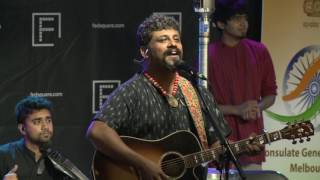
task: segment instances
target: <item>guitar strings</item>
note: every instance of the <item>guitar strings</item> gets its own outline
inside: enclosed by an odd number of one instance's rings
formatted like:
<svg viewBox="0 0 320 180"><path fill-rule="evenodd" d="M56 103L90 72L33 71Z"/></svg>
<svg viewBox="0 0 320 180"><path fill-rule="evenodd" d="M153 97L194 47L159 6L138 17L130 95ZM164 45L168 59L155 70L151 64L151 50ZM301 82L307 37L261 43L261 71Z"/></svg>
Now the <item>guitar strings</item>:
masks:
<svg viewBox="0 0 320 180"><path fill-rule="evenodd" d="M199 164L200 161L204 159L213 157L212 160L215 160L216 155L221 153L223 150L223 149L220 145L219 147L213 148L202 152L198 152L184 156L181 158L176 158L165 161L161 164L162 169L167 170L165 169L169 168L174 165L178 165L183 164L192 167L192 161L188 161L187 162L188 158L192 160L196 160L196 162L194 164ZM231 146L232 151L238 151L237 153L242 152L241 149L242 151L251 140L252 143L252 140L248 139L244 139L237 142L230 144ZM259 144L264 144L267 142L265 138L266 138L265 135L267 134L272 135L272 133L265 133L255 137L254 141ZM259 143L259 138L262 137L264 141L260 142ZM236 143L238 146L238 148L236 150L235 147ZM278 133L282 134L283 129ZM201 159L199 158L199 154L202 155ZM307 127L311 129L313 128L311 127ZM186 164L189 163L191 164Z"/></svg>
<svg viewBox="0 0 320 180"><path fill-rule="evenodd" d="M221 153L223 150L221 146L218 147L206 150L202 152L198 152L194 153L184 156L181 158L176 158L165 161L161 164L162 169L165 170L166 170L172 167L173 166L184 164L187 166L192 166L192 164L202 164L204 159L208 159L207 163L208 162L210 161L208 160L213 157L212 161L213 160L217 157L217 154L221 154ZM245 146L248 139L243 139L245 140L238 141L237 143L241 149ZM234 146L236 143L232 144L231 145L234 152L234 149L235 151ZM187 161L189 160L196 160L196 162L194 163L191 161ZM198 156L201 155L201 158Z"/></svg>
<svg viewBox="0 0 320 180"><path fill-rule="evenodd" d="M207 150L200 153L188 154L190 155L185 156L182 158L177 158L165 161L161 164L161 166L164 171L165 172L175 166L180 165L185 165L185 167L189 168L189 166L192 167L192 164L199 164L197 163L192 163L192 161L186 161L183 159L190 159L194 160L195 159L199 159L198 155L200 154L204 154L201 156L205 159L210 159L208 158L212 157L212 152L210 151L217 151L213 149L209 150ZM191 158L194 157L196 158ZM217 149L219 149L218 147ZM200 160L199 162L201 162Z"/></svg>
<svg viewBox="0 0 320 180"><path fill-rule="evenodd" d="M170 167L173 166L183 164L189 165L193 163L191 162L186 160L191 159L191 160L198 159L199 159L199 155L202 154L203 159L209 159L211 157L216 157L216 154L220 152L217 152L223 149L221 147L217 147L217 148L210 149L202 152L199 152L191 154L184 156L181 158L176 158L165 161L161 164L161 167L165 169ZM196 162L195 164L197 164ZM195 158L192 158L193 157Z"/></svg>

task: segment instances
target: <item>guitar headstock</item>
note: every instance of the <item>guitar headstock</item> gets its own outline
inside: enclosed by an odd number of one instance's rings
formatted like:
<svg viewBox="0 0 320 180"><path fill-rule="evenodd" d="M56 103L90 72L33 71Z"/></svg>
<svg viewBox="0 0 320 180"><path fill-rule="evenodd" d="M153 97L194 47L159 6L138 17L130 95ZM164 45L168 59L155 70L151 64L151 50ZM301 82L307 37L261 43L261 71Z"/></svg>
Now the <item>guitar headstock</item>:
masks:
<svg viewBox="0 0 320 180"><path fill-rule="evenodd" d="M314 129L313 125L310 121L306 121L304 122L297 123L295 124L289 125L281 130L280 131L283 139L291 139L294 141L291 143L295 144L297 143L296 139L299 138L300 138L299 142L301 143L304 142L303 137L307 137L306 140L309 141L310 141L309 135L310 136L314 135Z"/></svg>

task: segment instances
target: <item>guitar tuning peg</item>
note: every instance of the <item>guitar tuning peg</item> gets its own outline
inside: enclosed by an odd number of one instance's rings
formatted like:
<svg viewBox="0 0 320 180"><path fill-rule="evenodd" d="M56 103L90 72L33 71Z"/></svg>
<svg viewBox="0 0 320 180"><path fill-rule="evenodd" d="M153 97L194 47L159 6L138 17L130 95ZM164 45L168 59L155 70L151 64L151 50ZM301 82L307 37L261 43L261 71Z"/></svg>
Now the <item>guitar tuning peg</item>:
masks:
<svg viewBox="0 0 320 180"><path fill-rule="evenodd" d="M300 137L299 143L303 143L305 141L301 138Z"/></svg>
<svg viewBox="0 0 320 180"><path fill-rule="evenodd" d="M298 141L294 140L293 139L292 144L296 144L297 142Z"/></svg>

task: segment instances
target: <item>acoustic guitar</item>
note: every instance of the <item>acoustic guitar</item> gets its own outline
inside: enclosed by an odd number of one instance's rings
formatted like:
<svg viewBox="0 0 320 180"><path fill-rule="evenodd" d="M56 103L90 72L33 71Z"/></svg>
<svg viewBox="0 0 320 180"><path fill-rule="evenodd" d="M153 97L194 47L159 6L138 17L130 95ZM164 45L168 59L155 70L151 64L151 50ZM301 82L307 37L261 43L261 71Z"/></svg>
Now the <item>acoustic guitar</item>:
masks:
<svg viewBox="0 0 320 180"><path fill-rule="evenodd" d="M206 172L206 168L202 165L211 161L217 161L224 150L221 146L211 149L203 150L196 136L188 131L178 131L158 140L147 140L126 136L121 137L124 142L131 148L140 154L158 164L162 169L164 173L172 179L186 179L188 180L201 178ZM260 144L266 144L283 139L288 139L293 140L293 144L297 143L296 139L300 137L300 144L305 140L301 139L305 136L307 141L310 141L309 135L310 136L314 135L314 128L311 122L309 121L298 123L293 125L289 125L281 130L262 134L257 136L253 139L245 139L230 144L232 151L238 155L244 153L247 145L253 142ZM138 180L139 178L138 174L134 168L126 165L117 163L110 158L97 151L94 154L94 155L91 169L95 180Z"/></svg>

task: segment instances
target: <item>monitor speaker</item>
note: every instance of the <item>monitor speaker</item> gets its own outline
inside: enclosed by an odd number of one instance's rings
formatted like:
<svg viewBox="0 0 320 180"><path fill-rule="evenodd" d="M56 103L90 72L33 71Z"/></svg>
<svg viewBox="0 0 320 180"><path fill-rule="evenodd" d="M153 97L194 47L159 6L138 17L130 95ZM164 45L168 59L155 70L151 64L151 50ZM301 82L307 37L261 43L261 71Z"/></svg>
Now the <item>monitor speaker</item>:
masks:
<svg viewBox="0 0 320 180"><path fill-rule="evenodd" d="M284 175L280 173L275 171L265 170L258 171L258 170L252 170L248 171L244 171L244 174L246 178L246 180L288 180L288 178L284 176ZM216 170L209 169L208 173L207 180L220 180L220 176L221 176L220 172ZM237 171L233 170L230 170L229 175L229 180L241 180L241 179ZM221 178L221 180L224 180L224 173Z"/></svg>

